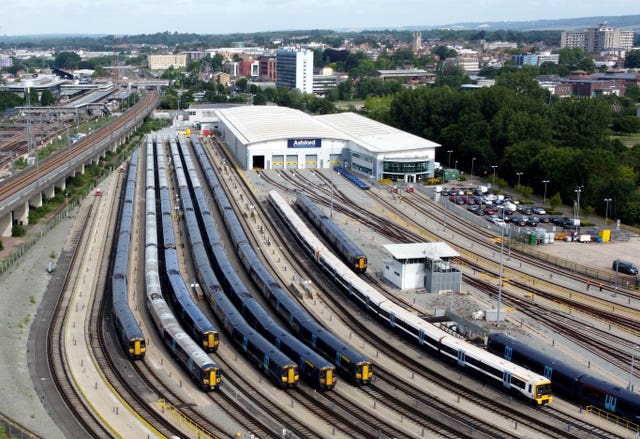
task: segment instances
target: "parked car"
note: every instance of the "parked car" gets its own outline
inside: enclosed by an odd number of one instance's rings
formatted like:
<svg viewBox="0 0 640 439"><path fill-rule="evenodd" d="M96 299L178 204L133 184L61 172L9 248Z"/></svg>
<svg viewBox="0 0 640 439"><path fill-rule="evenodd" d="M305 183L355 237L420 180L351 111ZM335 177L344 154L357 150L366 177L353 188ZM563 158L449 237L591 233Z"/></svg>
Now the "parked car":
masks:
<svg viewBox="0 0 640 439"><path fill-rule="evenodd" d="M535 207L533 208L532 209L532 213L538 215L546 215L546 210L540 207Z"/></svg>
<svg viewBox="0 0 640 439"><path fill-rule="evenodd" d="M612 269L620 273L631 275L638 275L638 269L636 265L630 262L621 260L619 259L614 260L612 265Z"/></svg>

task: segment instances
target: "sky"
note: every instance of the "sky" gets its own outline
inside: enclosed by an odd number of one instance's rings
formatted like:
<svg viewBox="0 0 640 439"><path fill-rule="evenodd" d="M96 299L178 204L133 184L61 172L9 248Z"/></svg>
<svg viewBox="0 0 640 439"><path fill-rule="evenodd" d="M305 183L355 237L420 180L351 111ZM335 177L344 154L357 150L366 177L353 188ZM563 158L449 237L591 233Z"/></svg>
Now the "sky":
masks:
<svg viewBox="0 0 640 439"><path fill-rule="evenodd" d="M5 0L0 8L0 35L69 34L100 34L131 35L170 32L208 34L221 34L304 29L367 29L394 28L406 26L431 26L465 22L492 21L526 21L546 19L628 15L640 14L640 1L636 0L529 0L525 1L503 0L455 0L450 2L427 0L169 0L33 0L27 1Z"/></svg>

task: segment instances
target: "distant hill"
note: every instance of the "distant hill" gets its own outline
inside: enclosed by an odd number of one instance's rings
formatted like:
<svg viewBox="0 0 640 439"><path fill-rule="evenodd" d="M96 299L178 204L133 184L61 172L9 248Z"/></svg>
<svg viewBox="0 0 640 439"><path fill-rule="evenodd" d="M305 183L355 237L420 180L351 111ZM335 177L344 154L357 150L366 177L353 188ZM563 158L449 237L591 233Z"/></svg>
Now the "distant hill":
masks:
<svg viewBox="0 0 640 439"><path fill-rule="evenodd" d="M501 30L523 31L542 30L581 30L596 27L601 23L606 23L609 27L640 32L640 15L626 15L624 16L609 16L589 17L562 19L550 19L530 21L496 22L475 22L457 23L435 26L426 26L421 29L440 29L444 28L454 30L460 30L483 29L488 31ZM420 29L417 25L415 28Z"/></svg>

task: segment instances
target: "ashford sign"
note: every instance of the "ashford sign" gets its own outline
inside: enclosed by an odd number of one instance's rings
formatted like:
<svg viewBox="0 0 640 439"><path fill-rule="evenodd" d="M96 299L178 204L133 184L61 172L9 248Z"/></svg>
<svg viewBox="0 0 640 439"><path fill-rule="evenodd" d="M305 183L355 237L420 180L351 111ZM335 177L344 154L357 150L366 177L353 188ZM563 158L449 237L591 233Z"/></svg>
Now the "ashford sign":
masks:
<svg viewBox="0 0 640 439"><path fill-rule="evenodd" d="M288 139L288 148L317 148L321 147L321 141L320 137L315 139Z"/></svg>

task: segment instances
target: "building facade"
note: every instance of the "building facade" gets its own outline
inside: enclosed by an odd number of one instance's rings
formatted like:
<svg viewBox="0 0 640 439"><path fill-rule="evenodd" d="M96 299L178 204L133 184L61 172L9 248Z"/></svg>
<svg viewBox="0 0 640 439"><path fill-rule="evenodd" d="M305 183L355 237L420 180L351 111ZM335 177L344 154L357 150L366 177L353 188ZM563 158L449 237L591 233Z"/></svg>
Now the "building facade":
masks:
<svg viewBox="0 0 640 439"><path fill-rule="evenodd" d="M276 57L276 87L296 88L305 93L313 93L313 51L307 50L278 50Z"/></svg>
<svg viewBox="0 0 640 439"><path fill-rule="evenodd" d="M186 67L187 61L187 54L176 54L178 55L169 54L167 55L148 55L148 61L149 69L154 70L163 70L167 69L171 67L176 68L182 68Z"/></svg>
<svg viewBox="0 0 640 439"><path fill-rule="evenodd" d="M588 53L597 53L613 49L618 49L629 50L633 48L634 31L623 31L618 29L607 27L606 23L602 23L596 28L587 29L581 32L567 31L561 33L561 48L581 48Z"/></svg>

